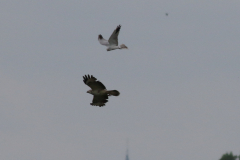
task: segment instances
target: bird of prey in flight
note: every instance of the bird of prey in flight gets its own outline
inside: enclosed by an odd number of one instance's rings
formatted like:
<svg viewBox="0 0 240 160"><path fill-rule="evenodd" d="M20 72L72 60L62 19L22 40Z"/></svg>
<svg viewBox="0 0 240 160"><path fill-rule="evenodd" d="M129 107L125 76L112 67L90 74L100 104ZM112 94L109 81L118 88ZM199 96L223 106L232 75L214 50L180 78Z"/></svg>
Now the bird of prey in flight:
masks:
<svg viewBox="0 0 240 160"><path fill-rule="evenodd" d="M108 47L107 50L108 51L114 50L117 49L128 49L128 47L123 44L122 43L119 47L118 44L118 37L121 27L121 25L118 25L116 29L115 29L107 42L106 38L105 40L101 34L99 34L98 39L99 42L101 42L99 43Z"/></svg>
<svg viewBox="0 0 240 160"><path fill-rule="evenodd" d="M89 104L93 106L97 106L101 107L106 105L104 104L108 102L108 96L119 96L120 94L120 92L116 90L107 90L105 86L93 76L91 75L87 75L83 76L83 82L91 88L92 89L86 92L93 95L93 98L92 103Z"/></svg>

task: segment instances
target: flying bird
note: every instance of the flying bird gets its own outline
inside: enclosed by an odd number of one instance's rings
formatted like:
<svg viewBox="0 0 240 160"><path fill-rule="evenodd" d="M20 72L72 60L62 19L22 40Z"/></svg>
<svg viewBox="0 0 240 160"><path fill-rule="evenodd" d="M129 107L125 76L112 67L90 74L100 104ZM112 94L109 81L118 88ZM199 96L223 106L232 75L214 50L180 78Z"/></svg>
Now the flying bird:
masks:
<svg viewBox="0 0 240 160"><path fill-rule="evenodd" d="M120 92L116 90L107 90L105 86L99 81L97 81L97 79L91 75L87 75L83 76L83 82L91 88L92 89L86 92L93 95L93 98L92 103L89 104L93 106L97 106L101 107L106 105L104 104L108 102L108 96L119 96L120 94Z"/></svg>
<svg viewBox="0 0 240 160"><path fill-rule="evenodd" d="M123 44L122 43L119 47L118 44L118 37L121 27L121 25L118 25L116 29L115 29L107 42L106 38L105 40L101 34L99 34L98 39L99 42L101 42L99 43L108 47L107 50L108 51L114 50L117 49L128 49L128 47Z"/></svg>

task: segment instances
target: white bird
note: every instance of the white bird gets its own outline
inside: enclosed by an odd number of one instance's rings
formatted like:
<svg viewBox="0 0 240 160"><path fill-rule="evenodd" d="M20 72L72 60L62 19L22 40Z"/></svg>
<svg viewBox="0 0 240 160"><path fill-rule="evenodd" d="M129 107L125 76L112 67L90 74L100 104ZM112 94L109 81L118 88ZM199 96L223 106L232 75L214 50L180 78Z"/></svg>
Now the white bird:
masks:
<svg viewBox="0 0 240 160"><path fill-rule="evenodd" d="M108 47L107 50L108 51L114 50L117 49L128 49L128 47L123 44L122 43L119 47L118 44L118 37L121 27L121 25L119 25L113 32L108 41L106 39L105 40L101 34L98 37L98 41L101 42L99 43Z"/></svg>

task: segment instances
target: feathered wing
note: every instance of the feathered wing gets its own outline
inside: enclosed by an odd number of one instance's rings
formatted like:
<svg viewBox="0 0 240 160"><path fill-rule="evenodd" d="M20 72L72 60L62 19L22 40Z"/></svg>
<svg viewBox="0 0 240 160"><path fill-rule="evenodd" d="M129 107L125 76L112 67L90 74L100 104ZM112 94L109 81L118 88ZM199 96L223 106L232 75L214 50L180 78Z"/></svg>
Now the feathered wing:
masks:
<svg viewBox="0 0 240 160"><path fill-rule="evenodd" d="M97 79L91 75L92 76L88 75L84 75L86 76L83 76L83 82L87 85L93 90L102 90L107 88L99 81L97 81Z"/></svg>
<svg viewBox="0 0 240 160"><path fill-rule="evenodd" d="M108 102L107 98L108 100L108 96L106 95L94 95L93 98L92 103L89 103L93 106L98 106L101 107L106 105L104 104Z"/></svg>
<svg viewBox="0 0 240 160"><path fill-rule="evenodd" d="M110 45L114 45L118 46L118 37L121 27L121 25L118 25L117 27L113 32L108 41Z"/></svg>
<svg viewBox="0 0 240 160"><path fill-rule="evenodd" d="M98 36L98 40L100 44L107 46L109 46L109 42L105 39L103 38L101 34Z"/></svg>

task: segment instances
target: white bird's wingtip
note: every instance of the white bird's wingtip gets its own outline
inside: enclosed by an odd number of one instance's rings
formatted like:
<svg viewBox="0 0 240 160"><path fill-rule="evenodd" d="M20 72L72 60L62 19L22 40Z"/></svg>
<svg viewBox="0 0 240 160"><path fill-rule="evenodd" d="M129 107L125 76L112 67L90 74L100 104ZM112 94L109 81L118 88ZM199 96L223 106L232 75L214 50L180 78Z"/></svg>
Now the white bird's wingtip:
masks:
<svg viewBox="0 0 240 160"><path fill-rule="evenodd" d="M102 35L100 34L99 33L98 39L103 39Z"/></svg>

